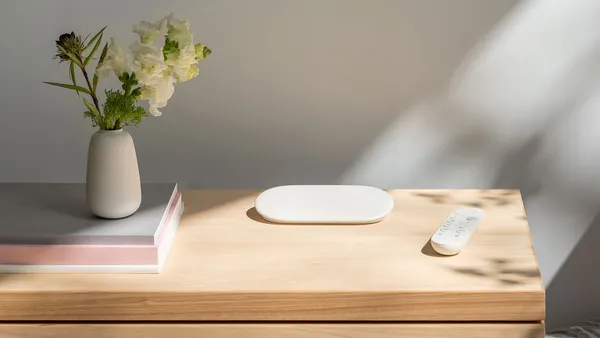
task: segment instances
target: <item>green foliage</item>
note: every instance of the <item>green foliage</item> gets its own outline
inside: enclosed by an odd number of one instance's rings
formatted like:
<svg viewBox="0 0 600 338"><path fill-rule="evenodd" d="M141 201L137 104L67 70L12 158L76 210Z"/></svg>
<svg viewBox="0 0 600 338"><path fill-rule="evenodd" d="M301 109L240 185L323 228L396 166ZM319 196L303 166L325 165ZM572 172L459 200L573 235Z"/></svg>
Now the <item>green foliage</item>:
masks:
<svg viewBox="0 0 600 338"><path fill-rule="evenodd" d="M105 130L116 130L128 126L138 125L147 114L144 108L140 107L137 102L141 97L141 88L137 87L138 81L135 73L125 73L118 77L122 84L122 90L105 90L106 100L101 110L96 92L99 78L95 71L91 80L86 68L102 44L104 27L88 41L73 32L62 34L56 42L57 51L55 57L61 62L69 62L69 78L73 84L68 84L53 82L44 82L50 85L73 90L81 97L81 94L87 94L90 99L82 98L84 104L87 109L84 113L84 117L89 118L93 126ZM77 84L75 73L76 67L80 70L85 80L87 88ZM108 52L108 43L105 43L95 69L104 61ZM178 52L178 43L169 42L171 52Z"/></svg>
<svg viewBox="0 0 600 338"><path fill-rule="evenodd" d="M210 48L201 43L198 43L194 45L195 48L196 60L200 60L204 59L209 56L212 52Z"/></svg>
<svg viewBox="0 0 600 338"><path fill-rule="evenodd" d="M102 63L105 59L107 54L108 48L108 42L105 44L98 62L96 67L96 71L94 72L93 81L92 91L95 92L96 90L99 79L98 74L97 76L96 72L98 68Z"/></svg>
<svg viewBox="0 0 600 338"><path fill-rule="evenodd" d="M88 109L88 110L84 112L84 117L89 117L92 121L93 127L99 126L103 127L103 119L102 115L95 106L84 98L83 99L84 104Z"/></svg>
<svg viewBox="0 0 600 338"><path fill-rule="evenodd" d="M98 126L104 130L115 130L120 129L126 126L135 126L141 123L144 117L148 115L145 109L138 105L137 101L141 96L141 91L140 87L134 88L138 83L135 73L124 73L118 77L122 84L122 90L105 90L106 100L103 106L103 113L101 113L90 103L84 99L84 103L88 109L84 112L84 116L91 119L94 127Z"/></svg>
<svg viewBox="0 0 600 338"><path fill-rule="evenodd" d="M90 41L86 47L84 47L84 51L88 48L96 41L92 50L87 57L86 56L84 63L83 61L83 66L86 66L93 57L95 54L102 41L102 38L103 32L106 28L106 25L102 30L97 33Z"/></svg>
<svg viewBox="0 0 600 338"><path fill-rule="evenodd" d="M65 88L74 90L78 92L82 92L88 94L90 94L90 91L85 88L78 86L74 85L66 84L51 82L44 82L44 83L55 86Z"/></svg>
<svg viewBox="0 0 600 338"><path fill-rule="evenodd" d="M67 61L69 60L74 63L81 68L82 64L79 56L75 54L73 54L67 51L62 47L57 45L58 50L62 53L57 54L57 56L60 60L59 63L62 63L63 61Z"/></svg>
<svg viewBox="0 0 600 338"><path fill-rule="evenodd" d="M165 37L165 43L163 48L163 52L164 60L167 60L168 55L171 54L177 53L179 50L179 45L178 41L171 40L167 37Z"/></svg>
<svg viewBox="0 0 600 338"><path fill-rule="evenodd" d="M88 109L87 111L84 111L84 117L90 118L92 121L92 126L95 127L101 126L103 125L102 121L102 117L97 110L94 105L90 103L85 98L83 99L84 103Z"/></svg>
<svg viewBox="0 0 600 338"><path fill-rule="evenodd" d="M125 91L109 89L105 91L106 95L106 100L104 106L103 123L106 130L112 130L119 129L125 126L132 126L140 124L145 116L147 116L145 109L137 105L137 100L132 95L128 95Z"/></svg>

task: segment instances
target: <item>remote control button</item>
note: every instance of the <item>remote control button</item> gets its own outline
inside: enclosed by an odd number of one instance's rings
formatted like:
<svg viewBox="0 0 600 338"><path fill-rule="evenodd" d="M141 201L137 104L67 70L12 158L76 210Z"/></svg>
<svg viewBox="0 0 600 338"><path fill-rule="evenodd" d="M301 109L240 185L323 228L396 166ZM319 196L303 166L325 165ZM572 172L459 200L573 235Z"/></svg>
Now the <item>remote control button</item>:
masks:
<svg viewBox="0 0 600 338"><path fill-rule="evenodd" d="M472 221L476 221L478 218L476 217L470 216L465 219L470 222Z"/></svg>

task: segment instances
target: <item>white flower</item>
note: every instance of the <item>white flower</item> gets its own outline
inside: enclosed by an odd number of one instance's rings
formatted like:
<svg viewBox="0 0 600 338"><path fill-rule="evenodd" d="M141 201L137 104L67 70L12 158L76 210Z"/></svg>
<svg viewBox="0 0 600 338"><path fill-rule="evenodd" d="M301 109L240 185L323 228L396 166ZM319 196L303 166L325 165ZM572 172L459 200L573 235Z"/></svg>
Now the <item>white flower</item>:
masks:
<svg viewBox="0 0 600 338"><path fill-rule="evenodd" d="M161 47L136 42L131 45L130 49L132 56L132 71L135 72L138 82L141 86L142 98L149 101L149 110L152 115L159 116L162 114L158 109L166 106L168 101L174 93L174 84L175 80L168 66L165 62Z"/></svg>
<svg viewBox="0 0 600 338"><path fill-rule="evenodd" d="M153 45L157 39L166 34L167 26L167 20L168 19L164 18L154 23L145 21L142 21L135 25L133 25L133 31L139 35L141 43L148 45Z"/></svg>
<svg viewBox="0 0 600 338"><path fill-rule="evenodd" d="M96 73L100 76L106 76L111 72L109 71L114 71L115 75L119 77L124 73L129 71L129 61L122 48L115 42L114 38L111 38L111 41L108 47L106 57L96 70Z"/></svg>
<svg viewBox="0 0 600 338"><path fill-rule="evenodd" d="M179 47L181 48L186 45L193 44L193 36L191 32L190 24L188 20L182 20L175 17L174 14L170 14L170 15L166 17L167 23L167 35L168 39L176 41L179 43Z"/></svg>
<svg viewBox="0 0 600 338"><path fill-rule="evenodd" d="M140 84L145 85L152 86L162 81L163 73L168 67L165 63L161 48L136 42L131 45L130 49L132 56L131 69L135 73Z"/></svg>
<svg viewBox="0 0 600 338"><path fill-rule="evenodd" d="M156 22L141 21L133 26L133 30L141 40L130 45L127 53L111 39L105 60L97 67L97 73L104 76L113 71L121 79L123 73L135 74L141 93L140 99L148 100L150 114L157 116L162 115L160 108L164 108L174 93L174 83L191 80L199 74L198 62L211 52L202 44L194 45L189 21L178 19L172 14ZM156 41L162 36L166 38L164 46L155 46Z"/></svg>
<svg viewBox="0 0 600 338"><path fill-rule="evenodd" d="M147 99L149 102L149 110L152 115L157 116L163 115L158 109L166 106L168 101L172 96L174 92L174 78L169 75L165 75L160 81L156 83L152 86L142 86L142 99Z"/></svg>
<svg viewBox="0 0 600 338"><path fill-rule="evenodd" d="M191 44L179 49L178 53L172 53L167 55L165 62L170 68L175 75L176 80L179 82L183 82L191 79L188 75L190 71L191 67L195 66L198 62L196 58L195 48L193 44Z"/></svg>
<svg viewBox="0 0 600 338"><path fill-rule="evenodd" d="M184 75L179 77L182 78L178 81L183 82L188 81L194 78L199 75L199 69L197 65L193 65L189 67L187 73Z"/></svg>
<svg viewBox="0 0 600 338"><path fill-rule="evenodd" d="M168 65L177 82L182 82L190 80L196 76L198 69L196 65L198 61L197 46L194 45L192 32L190 26L189 21L176 18L172 13L167 18L167 39L176 43L176 46L170 46L165 53L166 57L165 63Z"/></svg>

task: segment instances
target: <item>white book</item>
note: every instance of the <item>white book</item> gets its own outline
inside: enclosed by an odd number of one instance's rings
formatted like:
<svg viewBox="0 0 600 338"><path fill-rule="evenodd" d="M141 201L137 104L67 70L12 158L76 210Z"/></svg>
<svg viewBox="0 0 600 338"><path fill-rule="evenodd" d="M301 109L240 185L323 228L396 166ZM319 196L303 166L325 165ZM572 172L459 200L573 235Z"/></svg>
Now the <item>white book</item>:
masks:
<svg viewBox="0 0 600 338"><path fill-rule="evenodd" d="M169 251L183 212L183 202L176 184L152 183L142 185L142 204L135 214L124 219L112 220L103 219L93 216L85 205L85 184L0 184L0 272L95 272L118 273L158 273L164 264Z"/></svg>

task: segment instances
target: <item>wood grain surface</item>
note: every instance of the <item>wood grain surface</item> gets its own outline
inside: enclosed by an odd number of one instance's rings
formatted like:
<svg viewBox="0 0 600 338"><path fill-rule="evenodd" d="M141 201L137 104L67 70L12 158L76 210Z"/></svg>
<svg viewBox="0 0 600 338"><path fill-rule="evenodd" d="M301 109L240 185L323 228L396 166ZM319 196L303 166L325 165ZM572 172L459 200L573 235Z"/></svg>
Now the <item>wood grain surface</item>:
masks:
<svg viewBox="0 0 600 338"><path fill-rule="evenodd" d="M68 337L103 338L257 338L338 338L342 337L361 338L516 338L544 338L544 328L542 323L482 324L462 324L455 324L230 324L117 324L95 325L73 324L29 325L0 325L0 338L64 338Z"/></svg>
<svg viewBox="0 0 600 338"><path fill-rule="evenodd" d="M0 275L0 320L340 320L451 321L542 321L545 316L545 293L532 244L520 194L514 190L389 190L395 201L395 210L382 222L369 225L280 225L267 223L253 209L254 200L261 191L213 191L189 190L183 192L185 212L163 273L152 275L63 274L24 274ZM477 206L486 210L486 218L460 255L445 257L434 254L428 240L453 209L459 206Z"/></svg>

